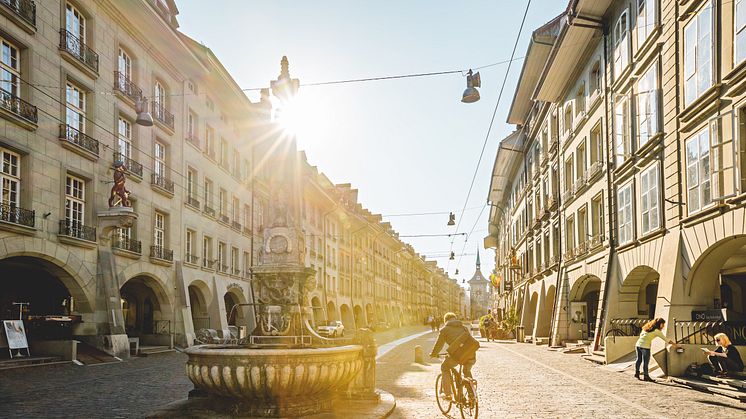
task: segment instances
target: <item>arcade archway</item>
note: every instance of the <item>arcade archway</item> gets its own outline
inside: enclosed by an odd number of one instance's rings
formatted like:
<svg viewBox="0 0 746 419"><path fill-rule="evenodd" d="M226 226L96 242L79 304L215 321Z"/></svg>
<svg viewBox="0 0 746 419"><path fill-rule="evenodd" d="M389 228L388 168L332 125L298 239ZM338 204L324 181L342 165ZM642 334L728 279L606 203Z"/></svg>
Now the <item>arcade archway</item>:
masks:
<svg viewBox="0 0 746 419"><path fill-rule="evenodd" d="M125 330L128 336L143 337L141 336L155 334L162 330L170 330L170 326L166 326L162 322L168 322L171 311L167 295L158 281L152 277L144 275L139 275L130 279L123 284L120 290L122 309L124 320Z"/></svg>

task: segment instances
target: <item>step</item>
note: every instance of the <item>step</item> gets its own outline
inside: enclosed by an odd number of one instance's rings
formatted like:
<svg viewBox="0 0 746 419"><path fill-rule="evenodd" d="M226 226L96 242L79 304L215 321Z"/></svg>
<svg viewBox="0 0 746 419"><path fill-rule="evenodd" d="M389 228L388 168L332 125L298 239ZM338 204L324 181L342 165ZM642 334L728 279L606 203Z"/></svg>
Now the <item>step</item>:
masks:
<svg viewBox="0 0 746 419"><path fill-rule="evenodd" d="M714 376L703 374L700 378L714 382L732 387L735 389L743 390L746 391L746 382L743 378L721 377Z"/></svg>
<svg viewBox="0 0 746 419"><path fill-rule="evenodd" d="M588 361L601 365L605 365L605 356L601 356L594 354L589 354L585 355L581 355L581 359L582 358Z"/></svg>
<svg viewBox="0 0 746 419"><path fill-rule="evenodd" d="M600 356L605 357L605 351L599 350L595 350L591 353L594 355L596 355Z"/></svg>
<svg viewBox="0 0 746 419"><path fill-rule="evenodd" d="M549 341L549 337L536 337L533 343L536 345L548 345Z"/></svg>
<svg viewBox="0 0 746 419"><path fill-rule="evenodd" d="M142 357L146 357L151 355L170 352L174 352L176 351L168 346L139 346L139 352L138 356Z"/></svg>
<svg viewBox="0 0 746 419"><path fill-rule="evenodd" d="M113 356L93 346L87 344L83 342L78 342L76 359L84 365L93 365L106 364L114 362L121 362L121 359Z"/></svg>
<svg viewBox="0 0 746 419"><path fill-rule="evenodd" d="M719 384L714 384L709 381L687 377L670 377L670 381L684 385L696 390L720 395L736 399L746 403L746 392L738 390L727 385Z"/></svg>
<svg viewBox="0 0 746 419"><path fill-rule="evenodd" d="M46 365L64 363L69 363L69 361L62 361L62 357L52 357L43 356L39 357L25 357L9 359L0 360L0 370L17 368L41 365Z"/></svg>

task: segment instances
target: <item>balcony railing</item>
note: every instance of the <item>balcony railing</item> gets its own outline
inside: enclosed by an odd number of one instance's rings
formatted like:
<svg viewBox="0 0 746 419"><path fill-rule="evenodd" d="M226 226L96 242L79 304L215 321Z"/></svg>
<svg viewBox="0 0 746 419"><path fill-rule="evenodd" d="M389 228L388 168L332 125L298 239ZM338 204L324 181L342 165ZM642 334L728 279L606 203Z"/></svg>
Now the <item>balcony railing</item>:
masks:
<svg viewBox="0 0 746 419"><path fill-rule="evenodd" d="M161 246L150 246L150 257L166 261L173 262L173 250L167 249Z"/></svg>
<svg viewBox="0 0 746 419"><path fill-rule="evenodd" d="M187 204L198 209L200 208L200 201L195 198L192 196L188 196L187 199Z"/></svg>
<svg viewBox="0 0 746 419"><path fill-rule="evenodd" d="M236 230L240 231L242 226L241 225L238 221L232 221L232 228Z"/></svg>
<svg viewBox="0 0 746 419"><path fill-rule="evenodd" d="M155 186L172 194L174 193L174 181L168 179L162 175L154 173L151 176L151 185Z"/></svg>
<svg viewBox="0 0 746 419"><path fill-rule="evenodd" d="M138 87L135 83L124 74L119 71L114 71L114 90L120 92L127 97L136 103L143 97L142 89Z"/></svg>
<svg viewBox="0 0 746 419"><path fill-rule="evenodd" d="M574 259L576 255L575 256L575 251L574 249L570 249L565 252L563 256L564 260L568 261Z"/></svg>
<svg viewBox="0 0 746 419"><path fill-rule="evenodd" d="M590 240L590 248L592 249L594 248L602 245L604 240L604 235L602 234L596 234L598 235L593 235Z"/></svg>
<svg viewBox="0 0 746 419"><path fill-rule="evenodd" d="M746 345L746 337L743 332L746 328L746 322L742 321L709 320L701 321L683 321L674 319L674 335L677 343L686 344L709 345L715 345L714 336L719 333L725 333L731 340L734 345Z"/></svg>
<svg viewBox="0 0 746 419"><path fill-rule="evenodd" d="M577 178L574 184L573 189L576 194L583 189L586 185L586 173L583 173L582 175Z"/></svg>
<svg viewBox="0 0 746 419"><path fill-rule="evenodd" d="M611 330L608 331L606 335L621 336L638 336L642 330L642 326L649 321L649 319L633 318L616 318L611 320Z"/></svg>
<svg viewBox="0 0 746 419"><path fill-rule="evenodd" d="M592 163L589 170L588 176L588 180L590 180L603 171L603 164L601 161L597 161L593 163Z"/></svg>
<svg viewBox="0 0 746 419"><path fill-rule="evenodd" d="M9 204L0 202L0 221L2 221L25 226L33 228L35 225L35 211L21 208L13 204Z"/></svg>
<svg viewBox="0 0 746 419"><path fill-rule="evenodd" d="M124 165L127 171L141 178L142 178L143 174L143 166L139 163L126 156L118 152L114 152L114 162L121 161Z"/></svg>
<svg viewBox="0 0 746 419"><path fill-rule="evenodd" d="M218 218L220 222L227 224L229 223L229 218L228 216L224 214L220 214Z"/></svg>
<svg viewBox="0 0 746 419"><path fill-rule="evenodd" d="M250 227L248 226L244 226L243 229L243 233L246 234L251 235L252 232Z"/></svg>
<svg viewBox="0 0 746 419"><path fill-rule="evenodd" d="M84 43L74 34L63 28L60 31L60 49L69 53L90 69L97 73L99 68L99 55L95 52Z"/></svg>
<svg viewBox="0 0 746 419"><path fill-rule="evenodd" d="M135 253L140 254L141 252L141 241L123 237L114 237L112 243L112 247L118 249L124 250Z"/></svg>
<svg viewBox="0 0 746 419"><path fill-rule="evenodd" d="M168 111L163 103L152 102L152 114L153 118L171 129L174 129L174 118L173 114Z"/></svg>
<svg viewBox="0 0 746 419"><path fill-rule="evenodd" d="M13 114L23 119L36 124L38 121L38 112L36 107L7 91L3 89L0 89L0 107Z"/></svg>
<svg viewBox="0 0 746 419"><path fill-rule="evenodd" d="M237 268L233 268L232 271L233 275L238 276L242 275L241 274L241 270Z"/></svg>
<svg viewBox="0 0 746 419"><path fill-rule="evenodd" d="M215 209L211 207L210 207L206 204L203 208L203 212L209 216L214 217L215 217Z"/></svg>
<svg viewBox="0 0 746 419"><path fill-rule="evenodd" d="M223 273L227 273L229 272L229 268L227 264L222 264L222 262L219 266L219 271Z"/></svg>
<svg viewBox="0 0 746 419"><path fill-rule="evenodd" d="M199 259L198 256L187 253L185 256L185 262L188 263L197 265Z"/></svg>
<svg viewBox="0 0 746 419"><path fill-rule="evenodd" d="M59 140L65 141L78 147L85 151L98 156L99 152L99 142L93 138L75 128L65 124L60 124L59 129Z"/></svg>
<svg viewBox="0 0 746 419"><path fill-rule="evenodd" d="M4 5L12 11L18 16L25 21L35 27L36 25L36 6L33 0L0 0L0 4Z"/></svg>
<svg viewBox="0 0 746 419"><path fill-rule="evenodd" d="M186 141L194 145L199 148L200 146L200 140L195 133L187 133L186 138L185 136Z"/></svg>
<svg viewBox="0 0 746 419"><path fill-rule="evenodd" d="M59 221L59 235L95 242L96 240L96 228L81 224L83 223L72 220L67 219Z"/></svg>
<svg viewBox="0 0 746 419"><path fill-rule="evenodd" d="M579 243L577 247L575 248L574 252L576 256L581 256L587 253L588 251L588 241L584 241Z"/></svg>
<svg viewBox="0 0 746 419"><path fill-rule="evenodd" d="M571 188L563 192L562 197L562 202L566 204L570 202L574 197L574 190Z"/></svg>

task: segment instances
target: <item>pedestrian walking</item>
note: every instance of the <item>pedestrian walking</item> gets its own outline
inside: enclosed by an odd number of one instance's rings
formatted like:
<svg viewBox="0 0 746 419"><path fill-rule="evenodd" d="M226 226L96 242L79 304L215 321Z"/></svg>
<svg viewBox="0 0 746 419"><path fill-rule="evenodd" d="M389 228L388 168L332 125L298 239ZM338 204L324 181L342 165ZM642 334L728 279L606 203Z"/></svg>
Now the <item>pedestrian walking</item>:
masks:
<svg viewBox="0 0 746 419"><path fill-rule="evenodd" d="M667 337L663 334L662 329L665 325L666 321L662 318L656 318L651 320L643 325L642 331L636 345L636 353L637 357L635 365L635 378L640 379L640 365L643 364L643 381L655 381L650 378L648 368L651 352L652 341L657 337L667 341ZM669 339L668 343L672 344L675 348L679 346L673 341Z"/></svg>
<svg viewBox="0 0 746 419"><path fill-rule="evenodd" d="M714 336L717 346L714 352L705 348L701 348L708 356L708 360L712 367L714 372L720 377L726 377L729 373L740 372L744 369L744 364L738 351L725 333L719 333Z"/></svg>

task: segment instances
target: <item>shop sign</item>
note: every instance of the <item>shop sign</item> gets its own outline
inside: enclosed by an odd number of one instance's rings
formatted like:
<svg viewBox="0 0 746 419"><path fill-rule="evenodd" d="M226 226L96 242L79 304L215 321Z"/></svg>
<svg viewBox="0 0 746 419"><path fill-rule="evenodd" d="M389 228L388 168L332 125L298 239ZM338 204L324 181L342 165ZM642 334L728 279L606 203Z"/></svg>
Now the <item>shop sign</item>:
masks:
<svg viewBox="0 0 746 419"><path fill-rule="evenodd" d="M694 310L691 314L691 321L719 321L723 320L723 316L721 310Z"/></svg>

